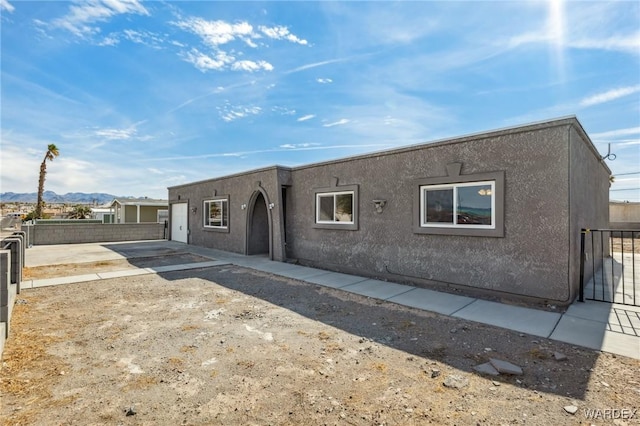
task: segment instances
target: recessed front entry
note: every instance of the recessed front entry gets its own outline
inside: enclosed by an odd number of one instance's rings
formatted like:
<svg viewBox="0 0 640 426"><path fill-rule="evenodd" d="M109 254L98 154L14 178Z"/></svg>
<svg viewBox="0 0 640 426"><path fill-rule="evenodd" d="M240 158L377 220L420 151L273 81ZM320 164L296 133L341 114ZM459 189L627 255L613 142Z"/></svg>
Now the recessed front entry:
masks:
<svg viewBox="0 0 640 426"><path fill-rule="evenodd" d="M248 212L248 228L247 255L265 254L269 254L269 240L270 236L269 227L269 218L266 201L262 193L258 191L257 195L251 198L255 200L250 204L250 208Z"/></svg>

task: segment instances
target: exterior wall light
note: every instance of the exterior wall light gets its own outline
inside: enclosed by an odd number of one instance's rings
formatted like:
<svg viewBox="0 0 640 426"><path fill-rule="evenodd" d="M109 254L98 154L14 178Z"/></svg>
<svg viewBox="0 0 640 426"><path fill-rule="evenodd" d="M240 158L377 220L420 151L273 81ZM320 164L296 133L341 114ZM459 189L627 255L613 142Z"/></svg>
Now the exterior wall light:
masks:
<svg viewBox="0 0 640 426"><path fill-rule="evenodd" d="M192 207L191 210L191 211L194 215L197 211L197 207Z"/></svg>
<svg viewBox="0 0 640 426"><path fill-rule="evenodd" d="M270 210L274 208L275 204L274 203L270 203L268 206L268 207Z"/></svg>
<svg viewBox="0 0 640 426"><path fill-rule="evenodd" d="M245 203L241 204L241 209L244 210L247 208L247 204L243 204Z"/></svg>
<svg viewBox="0 0 640 426"><path fill-rule="evenodd" d="M386 204L386 200L373 200L373 202L375 209L378 214L382 213L383 209L384 208Z"/></svg>

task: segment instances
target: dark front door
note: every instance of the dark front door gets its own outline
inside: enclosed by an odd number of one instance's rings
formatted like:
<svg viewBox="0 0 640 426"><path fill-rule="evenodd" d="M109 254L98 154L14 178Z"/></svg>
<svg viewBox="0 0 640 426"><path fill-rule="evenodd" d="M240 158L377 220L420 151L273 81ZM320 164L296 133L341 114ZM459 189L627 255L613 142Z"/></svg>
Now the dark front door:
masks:
<svg viewBox="0 0 640 426"><path fill-rule="evenodd" d="M269 254L269 233L268 214L266 202L262 193L259 193L254 202L252 208L249 212L248 241L248 255L263 254Z"/></svg>

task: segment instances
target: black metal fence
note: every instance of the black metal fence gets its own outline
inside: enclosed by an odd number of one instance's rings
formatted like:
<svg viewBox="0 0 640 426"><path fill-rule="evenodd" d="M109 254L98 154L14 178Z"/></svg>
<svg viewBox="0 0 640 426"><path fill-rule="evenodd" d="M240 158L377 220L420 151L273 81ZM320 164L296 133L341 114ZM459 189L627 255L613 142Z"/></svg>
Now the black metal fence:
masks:
<svg viewBox="0 0 640 426"><path fill-rule="evenodd" d="M640 306L640 230L592 229L583 229L581 233L580 282L580 290L579 301L592 300L636 306Z"/></svg>

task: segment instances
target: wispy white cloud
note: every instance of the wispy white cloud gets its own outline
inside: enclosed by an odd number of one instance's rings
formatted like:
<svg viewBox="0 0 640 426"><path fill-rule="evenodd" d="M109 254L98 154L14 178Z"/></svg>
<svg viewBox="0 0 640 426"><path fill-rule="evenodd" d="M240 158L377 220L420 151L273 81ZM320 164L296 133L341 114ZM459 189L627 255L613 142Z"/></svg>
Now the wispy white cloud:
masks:
<svg viewBox="0 0 640 426"><path fill-rule="evenodd" d="M637 4L635 8L631 7L632 3L622 2L566 2L569 12L567 16L568 21L566 30L567 34L566 41L567 47L578 49L617 51L636 56L640 56L640 31L637 24L639 18Z"/></svg>
<svg viewBox="0 0 640 426"><path fill-rule="evenodd" d="M202 18L189 18L172 23L182 29L197 35L209 46L215 48L228 43L237 39L248 41L254 33L253 26L245 21L234 23L229 23L221 20L209 21Z"/></svg>
<svg viewBox="0 0 640 426"><path fill-rule="evenodd" d="M314 144L310 143L305 146L300 146L306 144L285 144L275 148L259 150L252 150L233 152L195 155L191 156L184 156L162 157L149 158L140 160L142 162L155 162L168 161L189 160L213 158L224 157L244 157L252 155L276 152L281 152L292 151L292 146L296 150L304 151L315 150L339 150L355 148L358 149L382 149L391 147L391 145L386 143L364 144L352 144L326 145Z"/></svg>
<svg viewBox="0 0 640 426"><path fill-rule="evenodd" d="M119 45L120 41L118 36L113 34L103 38L103 39L96 43L100 46L114 46Z"/></svg>
<svg viewBox="0 0 640 426"><path fill-rule="evenodd" d="M296 114L296 113L295 109L288 108L288 107L279 106L275 106L270 109L274 112L281 115L292 115Z"/></svg>
<svg viewBox="0 0 640 426"><path fill-rule="evenodd" d="M221 46L236 40L240 40L250 47L255 48L260 45L255 41L265 37L277 40L285 40L296 44L307 45L308 42L291 33L286 26L276 26L272 27L262 26L258 26L258 31L255 31L253 25L245 21L231 23L220 20L211 21L198 17L193 17L173 22L174 25L184 30L197 35L208 45L213 48L218 48Z"/></svg>
<svg viewBox="0 0 640 426"><path fill-rule="evenodd" d="M332 83L333 81L332 79L328 78L319 78L316 80L318 83L325 84Z"/></svg>
<svg viewBox="0 0 640 426"><path fill-rule="evenodd" d="M106 128L104 129L98 129L93 132L95 136L106 139L111 140L124 140L132 138L136 133L136 129L110 129Z"/></svg>
<svg viewBox="0 0 640 426"><path fill-rule="evenodd" d="M194 48L190 51L182 54L184 60L193 65L199 70L204 72L208 70L219 70L223 69L234 62L235 58L222 51L218 51L215 57L212 57L201 52Z"/></svg>
<svg viewBox="0 0 640 426"><path fill-rule="evenodd" d="M187 100L178 105L167 112L169 114L177 111L197 101L204 99L213 95L221 93L225 91L248 86L255 84L255 81L245 82L247 81L239 83L230 85L224 87L220 86L206 93Z"/></svg>
<svg viewBox="0 0 640 426"><path fill-rule="evenodd" d="M222 107L218 107L219 114L222 120L226 122L230 122L250 116L259 114L262 112L262 108L255 106L232 106L227 103Z"/></svg>
<svg viewBox="0 0 640 426"><path fill-rule="evenodd" d="M154 196L161 197L166 197L166 186L157 187L156 182L150 183L148 179L149 171L145 168L133 167L128 161L113 161L108 164L102 163L103 159L95 156L83 159L80 155L82 150L70 150L67 144L56 141L38 140L38 145L44 148L47 143L56 143L60 151L60 155L47 167L47 179L46 188L58 193L75 192L106 192L118 195L132 195L153 192ZM37 188L39 164L45 151L32 149L25 150L21 145L25 135L17 135L7 138L3 136L3 145L2 150L3 160L0 172L1 192L8 190L15 192L35 192ZM120 176L115 181L112 176Z"/></svg>
<svg viewBox="0 0 640 426"><path fill-rule="evenodd" d="M90 0L72 4L69 8L68 14L53 21L53 27L63 28L78 36L82 37L98 33L101 29L91 24L107 21L114 16L122 14L130 14L149 15L148 11L138 0Z"/></svg>
<svg viewBox="0 0 640 426"><path fill-rule="evenodd" d="M640 139L624 139L622 140L618 140L614 142L610 143L618 147L624 147L629 146L640 145Z"/></svg>
<svg viewBox="0 0 640 426"><path fill-rule="evenodd" d="M317 116L313 114L309 114L298 118L297 121L300 122L306 121L316 117Z"/></svg>
<svg viewBox="0 0 640 426"><path fill-rule="evenodd" d="M300 143L298 144L284 144L279 146L280 148L287 149L301 149L313 147L317 146L321 146L320 145L319 143Z"/></svg>
<svg viewBox="0 0 640 426"><path fill-rule="evenodd" d="M277 26L273 27L259 26L257 31L246 21L231 23L220 20L211 21L198 17L192 17L172 22L172 24L185 31L197 35L206 48L212 50L210 54L204 53L195 47L188 51L180 54L187 62L191 63L201 71L230 69L230 70L250 72L265 71L272 71L275 66L263 59L249 59L237 60L236 57L245 55L245 53L235 48L225 46L238 41L255 50L263 46L260 40L266 37L277 40L284 40L303 45L307 44L306 40L301 39L293 34L284 26ZM223 49L227 49L230 53Z"/></svg>
<svg viewBox="0 0 640 426"><path fill-rule="evenodd" d="M609 90L605 92L594 95L588 97L583 99L580 103L581 106L591 106L603 103L612 101L632 94L640 92L640 85L633 86L623 87Z"/></svg>
<svg viewBox="0 0 640 426"><path fill-rule="evenodd" d="M145 45L154 48L158 49L162 47L165 43L164 37L159 34L149 31L137 31L128 29L123 31L124 37L128 40L135 43Z"/></svg>
<svg viewBox="0 0 640 426"><path fill-rule="evenodd" d="M144 142L153 139L153 136L149 135L138 135L138 127L147 121L142 121L125 128L99 128L89 129L89 132L82 131L75 135L71 134L65 136L72 138L88 138L99 141L98 142L90 146L89 149L94 149L114 141L131 141Z"/></svg>
<svg viewBox="0 0 640 426"><path fill-rule="evenodd" d="M639 55L640 53L640 32L633 34L626 34L602 38L590 37L586 35L571 41L569 45L574 48L585 49L595 49L602 50L621 51Z"/></svg>
<svg viewBox="0 0 640 426"><path fill-rule="evenodd" d="M275 68L271 64L263 60L260 60L256 62L248 60L243 60L232 63L231 69L236 70L241 70L251 72L262 70L267 71L271 71Z"/></svg>
<svg viewBox="0 0 640 426"><path fill-rule="evenodd" d="M15 10L15 7L8 2L8 0L0 0L0 10L5 10L11 13Z"/></svg>
<svg viewBox="0 0 640 426"><path fill-rule="evenodd" d="M332 127L346 124L350 122L350 120L346 119L343 118L335 122L324 124L323 127Z"/></svg>
<svg viewBox="0 0 640 426"><path fill-rule="evenodd" d="M308 44L307 40L301 39L293 34L291 34L288 28L284 26L277 26L273 27L259 26L259 30L268 37L274 39L284 39L297 44L306 45Z"/></svg>
<svg viewBox="0 0 640 426"><path fill-rule="evenodd" d="M347 57L345 58L341 58L312 63L300 66L290 70L286 71L285 74L295 73L298 72L310 69L327 65L337 63L348 61L354 57Z"/></svg>
<svg viewBox="0 0 640 426"><path fill-rule="evenodd" d="M126 29L121 32L113 32L105 36L101 39L97 39L96 44L100 46L115 46L120 44L121 40L126 40L133 43L145 45L154 49L162 49L167 43L162 35L149 31L138 31L130 29Z"/></svg>
<svg viewBox="0 0 640 426"><path fill-rule="evenodd" d="M435 2L413 2L416 7L407 8L399 7L396 3L378 2L367 2L368 7L352 6L350 2L322 2L323 11L328 15L328 21L332 23L332 29L341 40L341 46L351 49L382 45L386 46L393 45L409 44L417 40L425 38L447 23L441 22L439 11L441 7L431 7ZM447 7L451 4L463 4L458 2L437 2ZM464 6L459 6L459 16L465 16Z"/></svg>
<svg viewBox="0 0 640 426"><path fill-rule="evenodd" d="M624 136L640 134L640 127L633 127L631 128L618 129L604 132L594 133L590 135L593 140L608 139L617 138L617 137Z"/></svg>

